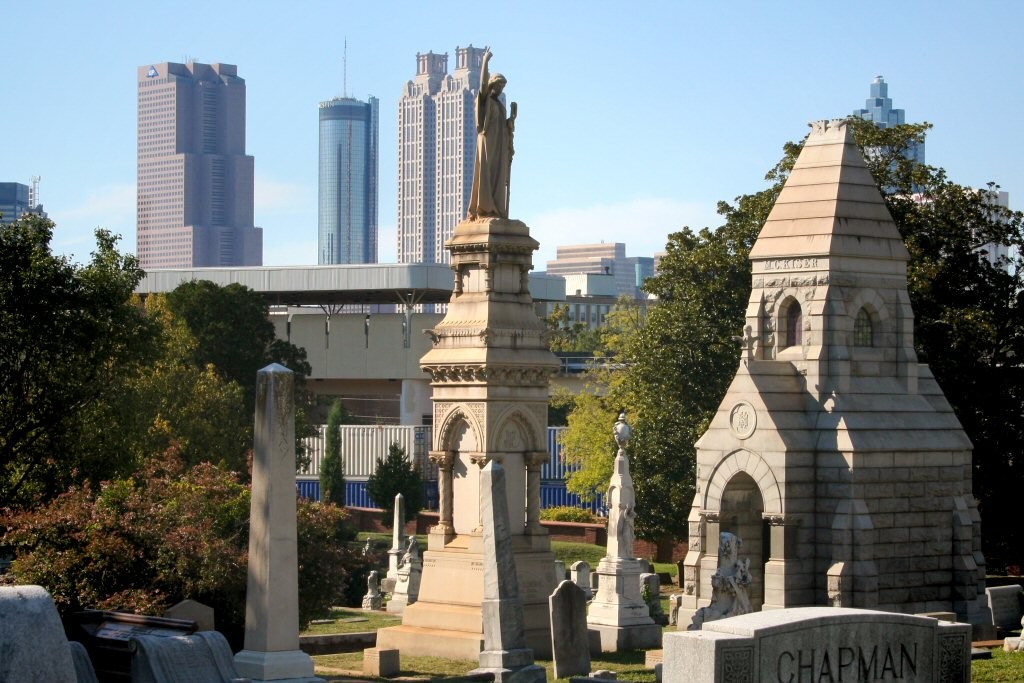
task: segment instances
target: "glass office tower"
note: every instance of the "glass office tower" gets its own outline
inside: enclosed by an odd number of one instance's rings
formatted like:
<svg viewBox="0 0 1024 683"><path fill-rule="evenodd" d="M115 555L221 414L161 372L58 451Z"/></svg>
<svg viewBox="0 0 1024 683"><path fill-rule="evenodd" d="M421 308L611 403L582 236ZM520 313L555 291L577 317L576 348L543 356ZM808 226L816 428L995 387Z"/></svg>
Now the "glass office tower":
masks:
<svg viewBox="0 0 1024 683"><path fill-rule="evenodd" d="M366 103L346 96L321 103L319 111L319 219L318 264L352 264L377 262L378 145L378 99L371 96Z"/></svg>

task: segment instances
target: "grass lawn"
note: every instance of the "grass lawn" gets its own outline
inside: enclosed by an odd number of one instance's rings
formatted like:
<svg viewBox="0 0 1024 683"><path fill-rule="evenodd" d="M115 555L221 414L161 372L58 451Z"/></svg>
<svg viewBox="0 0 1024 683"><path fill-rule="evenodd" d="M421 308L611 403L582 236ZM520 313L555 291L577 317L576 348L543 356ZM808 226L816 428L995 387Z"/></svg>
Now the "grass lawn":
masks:
<svg viewBox="0 0 1024 683"><path fill-rule="evenodd" d="M344 608L334 607L327 619L318 621L329 621L329 623L313 623L299 635L321 635L373 631L390 626L401 624L401 618L382 612L365 611L355 608Z"/></svg>
<svg viewBox="0 0 1024 683"><path fill-rule="evenodd" d="M449 660L432 657L409 657L402 659L402 670L399 677L405 679L428 679L452 681L466 680L465 674L477 666L477 662L466 660ZM1024 653L1007 653L999 649L993 652L993 659L975 661L972 665L972 682L977 683L1019 683L1024 680ZM605 669L617 672L618 678L643 683L655 683L654 671L644 668L644 654L641 650L622 653L606 653L599 659L592 660L592 670ZM362 653L314 656L316 674L330 681L364 680L385 681L390 679L376 679L362 675ZM552 663L540 659L537 663L547 668L548 680L569 680L553 678Z"/></svg>

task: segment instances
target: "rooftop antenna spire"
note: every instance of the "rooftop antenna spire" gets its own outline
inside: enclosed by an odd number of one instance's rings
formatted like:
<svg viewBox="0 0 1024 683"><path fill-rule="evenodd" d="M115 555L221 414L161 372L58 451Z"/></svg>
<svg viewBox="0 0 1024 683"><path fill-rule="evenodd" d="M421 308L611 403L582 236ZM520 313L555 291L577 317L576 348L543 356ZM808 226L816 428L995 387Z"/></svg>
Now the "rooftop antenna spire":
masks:
<svg viewBox="0 0 1024 683"><path fill-rule="evenodd" d="M343 50L343 97L348 98L347 85L347 35L344 39Z"/></svg>

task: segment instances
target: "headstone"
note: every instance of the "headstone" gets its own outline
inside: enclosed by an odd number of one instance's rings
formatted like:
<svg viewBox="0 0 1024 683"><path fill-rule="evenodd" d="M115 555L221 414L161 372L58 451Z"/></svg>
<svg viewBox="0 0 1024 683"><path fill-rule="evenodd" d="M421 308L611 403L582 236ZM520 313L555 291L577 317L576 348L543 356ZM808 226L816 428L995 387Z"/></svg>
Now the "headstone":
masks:
<svg viewBox="0 0 1024 683"><path fill-rule="evenodd" d="M132 654L131 667L131 683L240 683L251 679L240 677L232 660L231 648L223 635L216 631L204 631L192 635L170 636L138 635L129 641Z"/></svg>
<svg viewBox="0 0 1024 683"><path fill-rule="evenodd" d="M1024 589L1019 585L1010 585L986 588L987 599L992 615L992 622L998 629L1015 630L1021 627L1022 609L1022 600L1024 600Z"/></svg>
<svg viewBox="0 0 1024 683"><path fill-rule="evenodd" d="M68 645L70 649L74 666L77 683L99 683L90 657L85 647L81 642L75 641L68 641Z"/></svg>
<svg viewBox="0 0 1024 683"><path fill-rule="evenodd" d="M389 564L386 578L393 581L397 581L399 565L403 554L406 550L406 539L404 531L405 519L405 503L403 493L397 493L394 500L392 543L388 553L389 557Z"/></svg>
<svg viewBox="0 0 1024 683"><path fill-rule="evenodd" d="M703 624L707 622L752 612L749 595L749 589L752 579L749 569L749 559L739 559L739 551L743 541L737 536L728 532L721 532L719 543L719 560L717 569L711 580L713 590L710 605L701 608L693 615L689 630L700 630Z"/></svg>
<svg viewBox="0 0 1024 683"><path fill-rule="evenodd" d="M664 638L664 681L752 683L759 681L908 681L942 683L966 683L971 680L970 624L952 624L925 617L860 609L824 607L803 607L757 612L705 623L702 631L666 631Z"/></svg>
<svg viewBox="0 0 1024 683"><path fill-rule="evenodd" d="M406 542L406 547L399 564L398 576L392 597L387 604L387 612L392 613L403 613L406 606L416 602L419 594L423 563L418 540L415 536L409 536Z"/></svg>
<svg viewBox="0 0 1024 683"><path fill-rule="evenodd" d="M400 672L400 651L393 649L370 648L363 650L363 673L369 676L380 677L388 677L397 676Z"/></svg>
<svg viewBox="0 0 1024 683"><path fill-rule="evenodd" d="M284 679L299 681L323 682L313 676L313 659L299 648L297 530L296 524L294 403L294 374L284 366L274 363L257 372L256 402L248 564L244 649L235 655L234 664L240 675L258 681Z"/></svg>
<svg viewBox="0 0 1024 683"><path fill-rule="evenodd" d="M0 681L14 683L76 683L76 670L62 624L53 601L48 592L40 586L28 585L0 586Z"/></svg>
<svg viewBox="0 0 1024 683"><path fill-rule="evenodd" d="M194 621L198 631L210 631L215 630L215 616L213 608L191 599L186 599L169 608L163 616L169 618Z"/></svg>
<svg viewBox="0 0 1024 683"><path fill-rule="evenodd" d="M661 606L660 587L660 579L657 574L649 573L642 573L640 577L641 594L648 606L649 612L652 618L657 622L664 618L665 615Z"/></svg>
<svg viewBox="0 0 1024 683"><path fill-rule="evenodd" d="M642 573L654 573L654 568L653 564L650 560L643 558L637 558L641 566Z"/></svg>
<svg viewBox="0 0 1024 683"><path fill-rule="evenodd" d="M492 674L497 682L529 683L546 681L546 671L534 663L533 652L525 646L522 605L518 595L518 582L509 531L509 519L504 468L491 458L480 472L480 508L483 525L484 565L484 596L482 608L484 639L484 648L479 657L480 666L470 674Z"/></svg>
<svg viewBox="0 0 1024 683"><path fill-rule="evenodd" d="M600 576L597 572L591 572L590 576L591 582L590 580L591 590L592 594L596 594L599 588Z"/></svg>
<svg viewBox="0 0 1024 683"><path fill-rule="evenodd" d="M565 562L562 560L557 560L557 558L554 562L554 573L556 581L556 586L567 578Z"/></svg>
<svg viewBox="0 0 1024 683"><path fill-rule="evenodd" d="M598 632L602 651L606 652L657 647L661 641L661 629L651 617L649 607L642 597L640 587L641 561L633 556L634 544L635 494L626 449L632 431L621 413L613 430L618 449L613 466L613 472L605 500L609 506L608 541L607 555L599 562L596 572L599 577L598 590L588 609L588 629Z"/></svg>
<svg viewBox="0 0 1024 683"><path fill-rule="evenodd" d="M552 640L554 678L562 678L589 673L591 664L589 639L586 618L586 609L587 597L580 585L564 579L549 598Z"/></svg>
<svg viewBox="0 0 1024 683"><path fill-rule="evenodd" d="M668 624L674 626L678 626L678 619L680 608L682 604L683 594L674 594L669 597L669 607Z"/></svg>
<svg viewBox="0 0 1024 683"><path fill-rule="evenodd" d="M369 572L367 579L367 591L362 600L362 609L367 610L380 610L382 607L382 596L380 590L379 574L377 570L373 570Z"/></svg>
<svg viewBox="0 0 1024 683"><path fill-rule="evenodd" d="M591 569L590 565L585 561L580 560L571 565L571 574L572 580L584 593L587 600L591 599L593 595L591 589L591 580L590 582Z"/></svg>

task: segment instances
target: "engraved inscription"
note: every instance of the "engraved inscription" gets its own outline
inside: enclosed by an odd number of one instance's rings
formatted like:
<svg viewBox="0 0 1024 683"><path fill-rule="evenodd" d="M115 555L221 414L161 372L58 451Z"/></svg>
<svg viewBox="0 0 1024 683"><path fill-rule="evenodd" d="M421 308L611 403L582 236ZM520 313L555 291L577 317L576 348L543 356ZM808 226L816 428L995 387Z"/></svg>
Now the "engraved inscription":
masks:
<svg viewBox="0 0 1024 683"><path fill-rule="evenodd" d="M764 270L769 271L773 270L782 271L812 269L818 268L818 258L804 257L802 258L772 259L768 259L764 261Z"/></svg>

